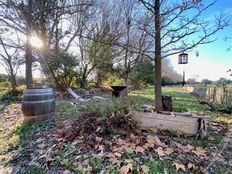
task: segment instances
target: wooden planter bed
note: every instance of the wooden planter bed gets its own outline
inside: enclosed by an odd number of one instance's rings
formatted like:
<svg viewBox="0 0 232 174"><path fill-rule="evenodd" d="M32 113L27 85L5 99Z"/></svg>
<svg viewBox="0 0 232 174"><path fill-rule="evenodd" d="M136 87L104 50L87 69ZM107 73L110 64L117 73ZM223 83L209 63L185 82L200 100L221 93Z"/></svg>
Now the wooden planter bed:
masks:
<svg viewBox="0 0 232 174"><path fill-rule="evenodd" d="M133 117L141 128L144 129L149 130L167 130L171 132L179 134L183 134L187 136L192 136L196 135L197 136L201 136L206 134L206 128L204 119L201 117L196 115L179 113L149 113L142 111L136 111L133 113Z"/></svg>

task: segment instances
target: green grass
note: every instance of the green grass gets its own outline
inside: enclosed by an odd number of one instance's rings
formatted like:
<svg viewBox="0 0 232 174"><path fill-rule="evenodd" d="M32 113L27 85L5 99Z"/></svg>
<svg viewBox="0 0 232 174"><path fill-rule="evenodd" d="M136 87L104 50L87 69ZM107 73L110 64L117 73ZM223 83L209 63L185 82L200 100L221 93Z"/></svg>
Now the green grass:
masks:
<svg viewBox="0 0 232 174"><path fill-rule="evenodd" d="M13 129L13 133L14 133L18 135L22 134L23 133L27 133L33 130L33 126L29 124L24 124L17 126Z"/></svg>
<svg viewBox="0 0 232 174"><path fill-rule="evenodd" d="M98 173L99 172L100 172L103 167L103 161L102 157L98 156L94 157L91 156L89 159L89 163L91 167L92 167L94 171Z"/></svg>
<svg viewBox="0 0 232 174"><path fill-rule="evenodd" d="M58 117L56 117L58 121L60 119L75 118L73 119L79 118L84 115L86 115L94 113L99 116L104 115L107 113L116 112L126 107L127 105L126 101L124 101L120 99L113 98L113 99L99 101L99 102L94 101L84 102L80 102L76 104L71 103L73 102L63 100L59 101L58 100L56 105L57 105L56 110Z"/></svg>
<svg viewBox="0 0 232 174"><path fill-rule="evenodd" d="M184 90L183 88L179 87L163 87L162 90L162 94L172 96L173 100L173 111L178 112L185 112L190 111L196 114L209 114L209 110L208 112L204 107L204 106L199 103L197 98ZM133 91L130 93L130 97L141 97L153 100L153 104L154 102L154 87L149 87L149 88L139 91ZM151 103L150 101L149 105Z"/></svg>
<svg viewBox="0 0 232 174"><path fill-rule="evenodd" d="M148 165L149 169L149 173L152 174L156 174L158 173L163 174L167 173L178 174L184 173L180 171L176 171L175 167L171 164L173 164L173 161L171 160L161 160L157 158L156 160L151 160Z"/></svg>

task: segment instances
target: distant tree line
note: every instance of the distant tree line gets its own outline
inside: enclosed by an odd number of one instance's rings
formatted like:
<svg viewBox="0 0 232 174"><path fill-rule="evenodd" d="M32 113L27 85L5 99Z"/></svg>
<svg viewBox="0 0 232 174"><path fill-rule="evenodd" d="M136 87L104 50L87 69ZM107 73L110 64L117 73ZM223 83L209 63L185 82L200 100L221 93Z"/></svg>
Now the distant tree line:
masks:
<svg viewBox="0 0 232 174"><path fill-rule="evenodd" d="M204 84L208 85L210 84L221 85L225 85L232 84L232 80L224 78L221 78L215 81L214 81L207 79L203 79L199 82L193 78L189 79L188 79L186 83L189 84Z"/></svg>

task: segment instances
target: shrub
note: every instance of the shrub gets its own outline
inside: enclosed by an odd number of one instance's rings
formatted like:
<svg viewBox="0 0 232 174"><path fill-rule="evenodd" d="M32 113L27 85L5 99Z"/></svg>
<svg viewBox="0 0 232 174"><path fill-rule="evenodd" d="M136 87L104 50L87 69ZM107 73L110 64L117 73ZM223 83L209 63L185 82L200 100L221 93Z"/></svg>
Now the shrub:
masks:
<svg viewBox="0 0 232 174"><path fill-rule="evenodd" d="M57 113L57 118L63 120L61 119L73 118L77 118L79 110L77 109L76 105L75 105L72 103L68 101L62 100L58 101L56 103L56 111L58 114Z"/></svg>
<svg viewBox="0 0 232 174"><path fill-rule="evenodd" d="M162 86L170 85L174 85L174 81L173 83L172 79L168 78L170 77L165 76L163 77L162 78Z"/></svg>
<svg viewBox="0 0 232 174"><path fill-rule="evenodd" d="M107 86L108 84L108 86L113 85L124 85L124 80L121 78L120 78L116 75L109 74L107 77L107 79L103 82L103 86Z"/></svg>
<svg viewBox="0 0 232 174"><path fill-rule="evenodd" d="M11 102L15 101L15 99L12 94L10 90L8 89L3 90L0 94L0 100L3 101Z"/></svg>
<svg viewBox="0 0 232 174"><path fill-rule="evenodd" d="M16 86L16 90L21 92L25 90L27 88L26 85L21 85L17 87Z"/></svg>
<svg viewBox="0 0 232 174"><path fill-rule="evenodd" d="M11 86L10 82L1 82L0 84L0 88L4 88L4 89L8 88L12 87Z"/></svg>
<svg viewBox="0 0 232 174"><path fill-rule="evenodd" d="M130 80L129 84L133 85L134 89L143 89L148 86L146 85L153 84L154 84L154 66L151 61L147 60L145 61L139 61L134 68L130 75Z"/></svg>
<svg viewBox="0 0 232 174"><path fill-rule="evenodd" d="M16 90L11 90L10 88L3 90L0 94L0 99L1 101L10 102L21 101L22 99L22 93L25 88L26 88L25 85L22 85L18 87L17 86Z"/></svg>
<svg viewBox="0 0 232 174"><path fill-rule="evenodd" d="M94 82L90 82L87 84L87 88L90 89L96 87L96 84Z"/></svg>

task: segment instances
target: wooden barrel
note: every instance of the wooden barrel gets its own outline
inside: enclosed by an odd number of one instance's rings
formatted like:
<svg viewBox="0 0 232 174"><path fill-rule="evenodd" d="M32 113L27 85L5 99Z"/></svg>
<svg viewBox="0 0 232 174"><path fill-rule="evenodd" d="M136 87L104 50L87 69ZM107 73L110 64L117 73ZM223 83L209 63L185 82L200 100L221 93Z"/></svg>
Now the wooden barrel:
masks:
<svg viewBox="0 0 232 174"><path fill-rule="evenodd" d="M54 118L55 110L55 103L54 92L52 88L28 88L24 90L23 94L22 111L24 115L24 122L29 123L34 123L43 121L48 120Z"/></svg>

